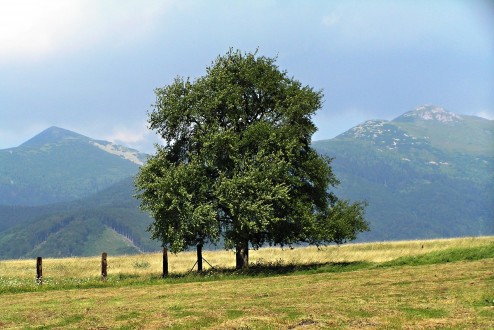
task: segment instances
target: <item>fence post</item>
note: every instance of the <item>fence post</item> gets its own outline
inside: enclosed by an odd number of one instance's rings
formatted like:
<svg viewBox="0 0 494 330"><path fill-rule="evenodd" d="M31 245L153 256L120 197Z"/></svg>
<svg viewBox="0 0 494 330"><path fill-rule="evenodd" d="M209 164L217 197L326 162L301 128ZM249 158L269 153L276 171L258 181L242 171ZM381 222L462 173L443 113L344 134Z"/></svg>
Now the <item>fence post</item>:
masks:
<svg viewBox="0 0 494 330"><path fill-rule="evenodd" d="M107 277L107 253L105 252L102 253L101 267L101 271L102 281L106 281Z"/></svg>
<svg viewBox="0 0 494 330"><path fill-rule="evenodd" d="M163 278L168 276L168 261L167 248L165 247L163 247L163 269L162 278Z"/></svg>
<svg viewBox="0 0 494 330"><path fill-rule="evenodd" d="M42 257L37 257L36 264L36 281L38 285L42 285Z"/></svg>

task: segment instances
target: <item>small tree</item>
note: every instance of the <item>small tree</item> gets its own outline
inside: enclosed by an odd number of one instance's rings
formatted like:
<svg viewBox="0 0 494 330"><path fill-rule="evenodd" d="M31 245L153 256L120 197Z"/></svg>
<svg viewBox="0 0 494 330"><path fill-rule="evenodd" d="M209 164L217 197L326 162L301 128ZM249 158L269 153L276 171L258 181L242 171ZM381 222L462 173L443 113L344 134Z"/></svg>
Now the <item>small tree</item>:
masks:
<svg viewBox="0 0 494 330"><path fill-rule="evenodd" d="M310 147L311 137L316 129L310 117L321 107L322 92L314 90L289 77L275 65L275 59L230 50L226 55L218 57L207 70L207 74L193 81L176 78L172 84L156 90L157 101L149 117L150 128L158 132L167 144L157 147L157 151L141 169L136 179L141 208L150 212L155 219L150 228L153 238L159 239L174 252L181 251L192 245L201 245L207 242L217 243L223 235L226 248L236 248L237 269L248 266L249 244L256 249L266 243L273 245L290 245L301 242L318 245L333 242L342 243L356 238L357 233L369 229L363 218L364 204L339 200L329 189L339 184L330 167L331 160L320 156Z"/></svg>

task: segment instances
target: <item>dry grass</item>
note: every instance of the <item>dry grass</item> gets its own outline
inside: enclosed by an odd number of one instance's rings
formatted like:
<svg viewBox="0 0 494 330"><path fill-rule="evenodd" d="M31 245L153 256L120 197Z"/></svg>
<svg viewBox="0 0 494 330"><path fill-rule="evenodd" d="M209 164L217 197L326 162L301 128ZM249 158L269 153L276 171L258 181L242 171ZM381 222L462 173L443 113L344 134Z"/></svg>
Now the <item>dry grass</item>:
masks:
<svg viewBox="0 0 494 330"><path fill-rule="evenodd" d="M388 261L405 256L413 256L450 248L476 247L494 242L494 237L471 237L465 238L369 243L322 247L318 249L314 247L300 247L292 249L266 248L250 251L250 262L275 263L279 262L296 264L300 265L317 263L338 262L352 262L361 261L378 263ZM94 278L100 275L101 256L85 258L43 259L43 274L46 279L75 278ZM162 255L157 253L129 256L108 256L108 275L127 274L134 276L160 275L162 268ZM35 274L35 268L36 260L16 260L0 261L0 278L32 279ZM192 268L196 260L196 255L194 251L176 254L169 254L169 270L171 274L186 273ZM216 268L232 268L236 265L234 253L230 251L220 250L216 251L203 251L203 257ZM204 266L207 270L208 265L204 262Z"/></svg>

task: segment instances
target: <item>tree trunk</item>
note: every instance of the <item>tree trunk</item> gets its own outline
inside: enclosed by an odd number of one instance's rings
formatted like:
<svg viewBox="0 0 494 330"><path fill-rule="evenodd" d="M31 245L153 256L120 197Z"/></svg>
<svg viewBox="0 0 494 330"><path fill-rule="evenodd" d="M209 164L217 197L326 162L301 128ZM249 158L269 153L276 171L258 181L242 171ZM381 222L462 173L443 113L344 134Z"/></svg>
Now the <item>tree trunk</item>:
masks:
<svg viewBox="0 0 494 330"><path fill-rule="evenodd" d="M242 269L245 269L249 267L249 259L248 255L249 251L248 242L243 242L245 243L239 243L236 247L236 269L238 270Z"/></svg>
<svg viewBox="0 0 494 330"><path fill-rule="evenodd" d="M198 244L197 247L197 266L198 272L202 272L203 268L203 264L202 249L202 244Z"/></svg>
<svg viewBox="0 0 494 330"><path fill-rule="evenodd" d="M168 276L168 253L167 253L168 251L166 247L163 247L163 261L162 268L163 266L162 278L164 278Z"/></svg>

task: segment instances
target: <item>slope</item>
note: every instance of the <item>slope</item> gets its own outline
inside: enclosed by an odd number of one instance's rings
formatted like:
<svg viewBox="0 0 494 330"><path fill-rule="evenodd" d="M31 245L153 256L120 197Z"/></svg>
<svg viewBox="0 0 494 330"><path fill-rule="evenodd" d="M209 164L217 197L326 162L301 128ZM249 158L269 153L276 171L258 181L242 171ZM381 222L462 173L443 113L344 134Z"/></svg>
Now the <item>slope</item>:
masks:
<svg viewBox="0 0 494 330"><path fill-rule="evenodd" d="M133 196L133 179L129 177L94 195L80 200L48 206L28 207L0 207L0 223L9 223L9 226L4 225L3 232L0 227L0 259L35 257L39 255L47 257L86 256L95 255L105 251L113 255L120 254L132 254L147 251L155 251L159 249L159 243L151 240L146 230L151 220L147 214L141 212L138 207L138 202ZM11 212L3 212L9 208Z"/></svg>
<svg viewBox="0 0 494 330"><path fill-rule="evenodd" d="M313 146L321 153L334 158L333 169L342 183L338 190L339 194L349 199L367 200L369 204L366 215L371 224L371 231L360 236L362 240L410 239L478 235L492 235L494 231L494 163L494 122L480 118L457 115L435 106L422 106L391 121L375 120L366 122L353 128L332 140L314 142Z"/></svg>

